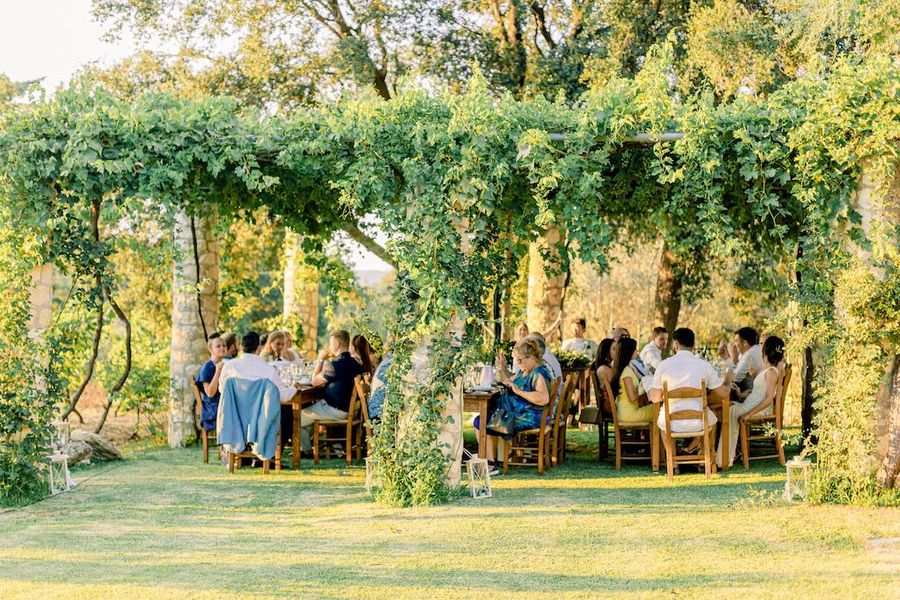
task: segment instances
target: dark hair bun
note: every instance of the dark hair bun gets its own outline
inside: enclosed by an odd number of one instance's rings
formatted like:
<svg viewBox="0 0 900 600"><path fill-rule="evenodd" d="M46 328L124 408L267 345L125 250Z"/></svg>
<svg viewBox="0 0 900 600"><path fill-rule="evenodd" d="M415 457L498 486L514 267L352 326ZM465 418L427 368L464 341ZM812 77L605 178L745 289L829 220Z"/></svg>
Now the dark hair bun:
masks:
<svg viewBox="0 0 900 600"><path fill-rule="evenodd" d="M772 365L776 365L783 360L785 351L784 348L784 341L777 336L772 335L767 338L763 347L762 352L767 361Z"/></svg>

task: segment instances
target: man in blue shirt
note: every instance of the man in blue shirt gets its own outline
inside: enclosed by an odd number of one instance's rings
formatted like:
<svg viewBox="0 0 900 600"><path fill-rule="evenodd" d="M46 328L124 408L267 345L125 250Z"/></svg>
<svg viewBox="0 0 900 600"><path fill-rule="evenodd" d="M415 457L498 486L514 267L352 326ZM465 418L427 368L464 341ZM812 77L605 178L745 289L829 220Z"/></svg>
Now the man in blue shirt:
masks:
<svg viewBox="0 0 900 600"><path fill-rule="evenodd" d="M312 379L313 386L325 386L323 399L304 409L301 413L301 447L303 452L311 452L310 433L315 420L343 420L347 418L356 376L363 373L363 366L349 353L350 337L348 331L340 330L331 333L329 349L322 352Z"/></svg>

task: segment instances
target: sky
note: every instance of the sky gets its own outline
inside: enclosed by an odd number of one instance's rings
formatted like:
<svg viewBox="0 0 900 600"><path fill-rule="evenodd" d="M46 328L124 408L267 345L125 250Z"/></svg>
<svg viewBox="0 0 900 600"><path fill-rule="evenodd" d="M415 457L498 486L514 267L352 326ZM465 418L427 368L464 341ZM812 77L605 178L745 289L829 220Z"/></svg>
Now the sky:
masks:
<svg viewBox="0 0 900 600"><path fill-rule="evenodd" d="M25 81L43 78L43 86L49 92L66 83L81 66L92 63L107 67L134 52L135 46L129 35L113 43L101 41L105 28L93 20L90 0L0 0L0 58L0 71L15 81ZM352 261L356 270L389 270L387 264L351 241L347 243L353 250Z"/></svg>

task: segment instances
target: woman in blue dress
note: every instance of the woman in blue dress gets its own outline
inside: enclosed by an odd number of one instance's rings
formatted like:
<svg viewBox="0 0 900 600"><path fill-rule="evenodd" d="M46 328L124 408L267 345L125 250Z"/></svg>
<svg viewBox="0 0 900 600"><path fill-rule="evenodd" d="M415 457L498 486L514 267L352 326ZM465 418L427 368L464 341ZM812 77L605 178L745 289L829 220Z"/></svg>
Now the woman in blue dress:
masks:
<svg viewBox="0 0 900 600"><path fill-rule="evenodd" d="M526 337L516 344L514 355L520 370L512 378L501 368L501 380L506 386L503 392L509 399L515 415L514 424L515 432L540 426L542 411L549 401L552 376L548 367L543 361L543 349L534 338ZM493 473L497 465L496 458L497 436L488 432L488 442L486 452ZM480 428L480 419L476 419L475 424L476 429Z"/></svg>

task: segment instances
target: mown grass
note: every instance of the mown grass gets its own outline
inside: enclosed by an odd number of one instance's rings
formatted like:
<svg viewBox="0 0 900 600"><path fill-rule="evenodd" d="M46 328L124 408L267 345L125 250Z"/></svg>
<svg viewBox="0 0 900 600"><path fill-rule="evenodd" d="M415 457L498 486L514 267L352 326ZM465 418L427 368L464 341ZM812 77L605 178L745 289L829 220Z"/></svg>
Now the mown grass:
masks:
<svg viewBox="0 0 900 600"><path fill-rule="evenodd" d="M80 468L75 477L85 481L74 491L21 509L0 514L0 598L335 598L463 598L475 593L511 597L587 598L592 597L789 597L900 598L900 509L786 505L773 499L784 483L783 470L774 462L755 463L750 473L739 467L709 483L699 474L679 475L674 483L638 464L617 472L608 464L597 465L591 434L575 435L576 451L568 464L539 478L531 469L493 480L494 498L476 501L464 496L449 504L425 509L392 509L373 504L363 492L364 469L333 460L319 467L264 475L256 469L229 476L220 466L200 464L197 450L155 450L138 453L122 464Z"/></svg>

